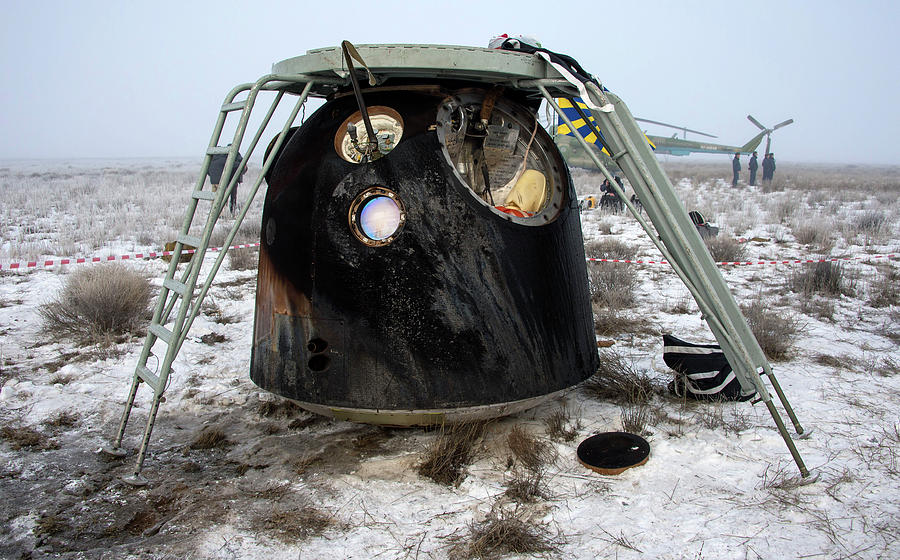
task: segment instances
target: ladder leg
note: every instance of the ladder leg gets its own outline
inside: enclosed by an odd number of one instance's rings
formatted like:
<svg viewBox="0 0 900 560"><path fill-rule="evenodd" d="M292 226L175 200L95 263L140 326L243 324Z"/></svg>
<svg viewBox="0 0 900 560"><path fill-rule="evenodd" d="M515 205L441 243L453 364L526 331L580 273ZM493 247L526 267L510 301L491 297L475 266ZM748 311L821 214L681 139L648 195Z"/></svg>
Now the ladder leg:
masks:
<svg viewBox="0 0 900 560"><path fill-rule="evenodd" d="M801 436L805 436L809 434L809 432L804 430L780 385L773 373L767 371L766 374L773 388L793 425L797 434Z"/></svg>
<svg viewBox="0 0 900 560"><path fill-rule="evenodd" d="M140 382L139 378L135 374L132 383L120 423L116 436L112 445L100 447L102 451L110 455L117 457L124 457L127 453L121 448L121 444L129 417L134 403L138 386Z"/></svg>
<svg viewBox="0 0 900 560"><path fill-rule="evenodd" d="M803 478L808 478L810 474L805 464L788 432L782 419L770 398L765 401L770 414L775 422L779 432L790 452Z"/></svg>
<svg viewBox="0 0 900 560"><path fill-rule="evenodd" d="M140 474L144 462L152 431L162 398L161 394L156 393L154 396L145 429L140 449L138 453L133 474L122 479L127 483L133 486L145 486L149 482Z"/></svg>

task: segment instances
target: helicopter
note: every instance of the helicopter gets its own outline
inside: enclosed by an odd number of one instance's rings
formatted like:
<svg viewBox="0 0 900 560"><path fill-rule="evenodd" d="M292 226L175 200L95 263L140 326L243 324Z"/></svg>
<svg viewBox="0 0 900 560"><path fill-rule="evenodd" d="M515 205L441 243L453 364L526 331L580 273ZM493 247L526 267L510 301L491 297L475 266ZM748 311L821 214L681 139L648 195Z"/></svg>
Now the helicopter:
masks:
<svg viewBox="0 0 900 560"><path fill-rule="evenodd" d="M687 132L716 139L715 135L680 126L634 116L635 121L643 122L676 129L682 132L682 137L678 138L677 134L670 136L664 136L645 134L648 143L657 155L687 156L694 153L750 154L756 151L764 137L768 138L765 153L769 153L771 132L793 122L792 118L770 129L749 116L747 117L763 130L741 146L729 145L705 141L691 140L687 139ZM588 154L583 151L576 137L571 134L567 125L561 123L553 128L556 133L554 139L569 165L590 169L597 169ZM594 143L595 150L606 167L618 168L602 147ZM590 117L573 122L580 132L589 137L591 131L584 129L593 125L584 123L593 121Z"/></svg>

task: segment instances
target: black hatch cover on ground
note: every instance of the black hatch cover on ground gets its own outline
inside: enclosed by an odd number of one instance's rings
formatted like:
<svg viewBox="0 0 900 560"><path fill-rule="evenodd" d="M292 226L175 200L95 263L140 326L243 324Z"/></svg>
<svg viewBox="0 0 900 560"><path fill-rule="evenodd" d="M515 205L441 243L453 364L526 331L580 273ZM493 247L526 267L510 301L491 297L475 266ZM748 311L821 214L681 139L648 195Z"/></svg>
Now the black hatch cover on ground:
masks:
<svg viewBox="0 0 900 560"><path fill-rule="evenodd" d="M592 436L582 441L577 450L577 456L580 463L589 468L601 474L613 475L618 474L629 468L644 464L649 458L650 447L648 442L640 436L625 432L608 432Z"/></svg>

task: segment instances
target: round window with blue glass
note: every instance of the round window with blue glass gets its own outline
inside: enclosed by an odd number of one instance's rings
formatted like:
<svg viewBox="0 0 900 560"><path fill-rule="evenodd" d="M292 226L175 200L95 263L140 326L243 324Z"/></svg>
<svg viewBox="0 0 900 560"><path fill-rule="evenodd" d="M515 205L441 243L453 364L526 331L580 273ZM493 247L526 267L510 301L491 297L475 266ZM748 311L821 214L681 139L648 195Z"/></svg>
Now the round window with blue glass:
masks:
<svg viewBox="0 0 900 560"><path fill-rule="evenodd" d="M383 246L392 242L399 234L405 222L406 217L403 205L396 193L384 187L373 186L360 193L351 204L348 216L351 231L357 239L366 245L374 247Z"/></svg>

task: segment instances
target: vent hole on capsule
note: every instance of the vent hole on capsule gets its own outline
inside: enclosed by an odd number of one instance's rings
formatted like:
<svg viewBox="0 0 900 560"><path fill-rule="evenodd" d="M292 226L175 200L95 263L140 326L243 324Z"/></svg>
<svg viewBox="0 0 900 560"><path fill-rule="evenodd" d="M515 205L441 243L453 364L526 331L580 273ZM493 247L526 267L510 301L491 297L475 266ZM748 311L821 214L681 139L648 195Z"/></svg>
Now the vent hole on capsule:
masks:
<svg viewBox="0 0 900 560"><path fill-rule="evenodd" d="M314 356L309 360L308 365L309 369L314 372L323 372L327 370L330 364L330 359L328 356L319 354Z"/></svg>

